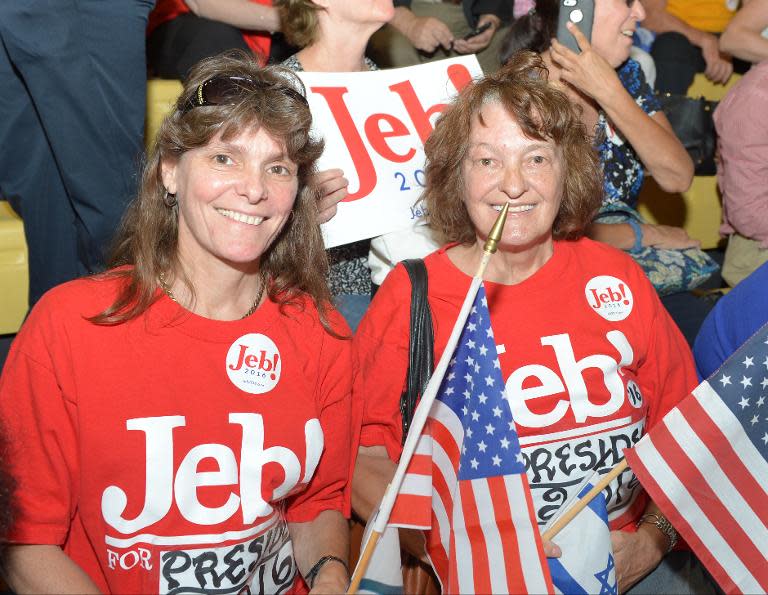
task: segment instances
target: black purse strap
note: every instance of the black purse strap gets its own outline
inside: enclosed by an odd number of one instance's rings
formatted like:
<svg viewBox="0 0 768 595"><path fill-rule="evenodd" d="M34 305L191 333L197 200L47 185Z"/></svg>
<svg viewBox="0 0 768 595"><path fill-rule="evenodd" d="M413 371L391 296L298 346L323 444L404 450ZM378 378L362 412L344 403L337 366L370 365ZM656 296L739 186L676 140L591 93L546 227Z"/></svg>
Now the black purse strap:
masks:
<svg viewBox="0 0 768 595"><path fill-rule="evenodd" d="M404 444L419 397L424 391L433 371L434 347L434 338L431 312L427 297L428 293L428 280L427 271L422 259L409 259L402 262L410 278L412 287L411 296L409 350L409 363L407 375L406 390L401 394L400 407L402 420L403 440Z"/></svg>

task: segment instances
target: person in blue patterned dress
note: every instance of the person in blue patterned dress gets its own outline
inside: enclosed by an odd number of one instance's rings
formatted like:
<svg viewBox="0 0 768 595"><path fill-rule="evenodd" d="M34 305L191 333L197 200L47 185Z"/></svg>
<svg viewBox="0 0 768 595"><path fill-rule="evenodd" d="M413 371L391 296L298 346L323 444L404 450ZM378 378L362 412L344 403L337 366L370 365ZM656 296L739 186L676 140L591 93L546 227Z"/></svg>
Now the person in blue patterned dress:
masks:
<svg viewBox="0 0 768 595"><path fill-rule="evenodd" d="M652 175L660 187L667 192L680 192L689 188L693 175L693 163L673 131L636 62L628 59L636 24L644 18L645 13L639 0L596 0L591 41L587 39L576 26L571 30L582 51L577 54L554 39L557 26L558 4L555 0L539 0L533 11L517 20L505 42L503 59L520 49L529 49L541 53L550 72L550 79L560 81L566 86L573 101L582 107L582 120L594 136L604 170L604 202L600 213L614 212L617 205L635 208L645 171ZM639 242L644 246L662 246L672 248L684 248L697 244L680 228L643 224L638 231L628 224L608 223L598 218L589 235L628 251Z"/></svg>
<svg viewBox="0 0 768 595"><path fill-rule="evenodd" d="M555 39L559 9L557 0L538 0L533 10L516 21L503 45L502 60L508 59L516 50L529 49L542 54L552 79L561 82L567 89L572 100L582 108L582 119L588 130L594 131L594 145L599 153L604 172L604 202L587 234L594 239L608 243L633 255L662 295L673 292L656 270L649 267L648 248L676 251L699 246L699 241L691 237L680 227L650 224L638 219L636 211L639 193L646 174L651 175L661 189L670 193L686 191L693 178L693 162L674 133L638 63L629 58L633 33L646 14L639 0L596 0L591 39L587 39L576 26L570 25L570 30L582 51L575 53ZM699 326L709 309L709 304L698 301L686 291L664 296L663 301L691 343Z"/></svg>
<svg viewBox="0 0 768 595"><path fill-rule="evenodd" d="M604 203L602 211L608 211L611 205L621 202L633 208L637 208L638 198L645 176L643 165L636 152L619 131L614 131L604 112L599 111L596 138L599 142L597 146L604 169ZM646 81L644 74L638 62L629 59L616 70L620 83L646 115L652 117L661 110L661 104Z"/></svg>

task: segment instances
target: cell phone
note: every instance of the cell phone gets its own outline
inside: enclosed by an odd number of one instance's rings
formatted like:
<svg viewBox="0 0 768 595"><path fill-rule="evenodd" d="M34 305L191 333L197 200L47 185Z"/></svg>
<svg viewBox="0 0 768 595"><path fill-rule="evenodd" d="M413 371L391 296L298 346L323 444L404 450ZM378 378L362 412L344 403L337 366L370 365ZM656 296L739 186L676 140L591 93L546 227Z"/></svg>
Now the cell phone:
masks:
<svg viewBox="0 0 768 595"><path fill-rule="evenodd" d="M594 0L559 0L559 9L557 33L556 37L558 41L576 53L580 53L580 50L573 34L567 29L566 24L569 22L576 24L588 40L591 40L591 36L594 14Z"/></svg>
<svg viewBox="0 0 768 595"><path fill-rule="evenodd" d="M471 38L481 34L487 30L491 27L491 22L487 22L482 25L471 30L465 35L463 37L464 40L467 40Z"/></svg>

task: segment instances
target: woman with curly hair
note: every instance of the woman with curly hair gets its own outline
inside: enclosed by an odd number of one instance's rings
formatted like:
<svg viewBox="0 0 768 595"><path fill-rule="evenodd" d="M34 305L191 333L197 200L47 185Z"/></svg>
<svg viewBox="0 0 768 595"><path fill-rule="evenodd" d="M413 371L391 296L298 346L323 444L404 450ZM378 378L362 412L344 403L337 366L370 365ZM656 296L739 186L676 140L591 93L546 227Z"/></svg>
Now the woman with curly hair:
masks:
<svg viewBox="0 0 768 595"><path fill-rule="evenodd" d="M427 161L425 197L430 225L449 242L424 259L428 281L426 295L433 323L435 357L443 351L482 255L484 243L503 205L510 207L500 244L483 277L496 353L475 343L475 356L490 358L505 382L504 396L517 429L537 521L543 526L589 475L607 471L622 458L620 445L630 446L697 384L691 354L642 270L625 253L583 235L600 206L602 179L597 156L578 113L564 92L548 81L544 62L533 52L520 52L496 73L469 84L441 116L425 145ZM353 510L366 519L378 504L400 455L403 436L400 401L409 364L411 284L404 265L397 265L379 289L353 340L358 369L352 395L365 403L361 442L353 480ZM658 564L677 538L658 529L652 521L661 514L628 469L608 486L608 508L619 591L626 589ZM482 405L485 382L477 380L474 393L467 389L455 411L467 429ZM472 453L485 458L509 456L490 422ZM455 550L435 529L427 537L427 549L440 577L440 552ZM557 556L557 549L546 543L546 553Z"/></svg>

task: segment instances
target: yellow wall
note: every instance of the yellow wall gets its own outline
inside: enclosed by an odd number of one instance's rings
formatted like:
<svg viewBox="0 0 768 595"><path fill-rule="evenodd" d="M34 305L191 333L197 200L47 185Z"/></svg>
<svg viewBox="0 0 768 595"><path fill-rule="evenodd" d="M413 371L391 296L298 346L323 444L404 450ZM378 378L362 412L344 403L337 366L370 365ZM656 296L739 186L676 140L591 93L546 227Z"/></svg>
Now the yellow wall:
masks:
<svg viewBox="0 0 768 595"><path fill-rule="evenodd" d="M181 82L177 80L151 79L148 82L147 99L147 109L145 131L145 146L149 148L165 116L174 106L176 101L182 90Z"/></svg>

